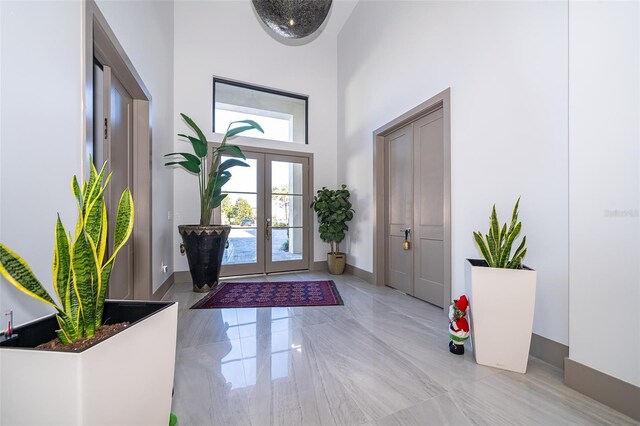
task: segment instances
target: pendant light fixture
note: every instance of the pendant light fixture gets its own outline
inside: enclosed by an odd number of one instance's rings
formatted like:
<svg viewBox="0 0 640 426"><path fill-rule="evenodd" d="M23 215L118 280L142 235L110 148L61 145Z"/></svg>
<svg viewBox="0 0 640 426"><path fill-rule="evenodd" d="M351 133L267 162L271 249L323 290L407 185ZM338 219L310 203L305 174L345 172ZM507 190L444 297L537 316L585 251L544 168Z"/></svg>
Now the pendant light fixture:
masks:
<svg viewBox="0 0 640 426"><path fill-rule="evenodd" d="M253 6L257 14L266 26L276 34L286 39L301 39L309 36L318 30L328 15L332 4L332 0L252 0Z"/></svg>

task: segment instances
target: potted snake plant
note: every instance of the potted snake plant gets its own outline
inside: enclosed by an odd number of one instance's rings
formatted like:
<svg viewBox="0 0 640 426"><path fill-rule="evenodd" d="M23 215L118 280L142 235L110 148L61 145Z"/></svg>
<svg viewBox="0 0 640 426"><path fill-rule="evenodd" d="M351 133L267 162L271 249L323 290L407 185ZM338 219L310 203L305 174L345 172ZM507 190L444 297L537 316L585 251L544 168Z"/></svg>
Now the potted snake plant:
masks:
<svg viewBox="0 0 640 426"><path fill-rule="evenodd" d="M490 215L490 228L488 234L474 232L473 237L483 259L467 259L465 271L466 289L469 300L471 325L471 340L476 361L480 364L522 373L526 372L530 346L535 303L536 285L536 272L522 263L527 251L525 236L514 251L512 250L522 229L522 224L518 219L519 197L513 209L510 224L499 225L495 204Z"/></svg>
<svg viewBox="0 0 640 426"><path fill-rule="evenodd" d="M324 187L318 191L311 204L318 217L320 237L325 242L330 244L330 251L327 255L327 260L329 273L335 275L339 275L343 273L346 265L346 254L339 251L339 245L344 239L348 230L347 222L353 219L354 210L350 201L349 202L350 193L346 185L342 184L340 189L335 190L331 190Z"/></svg>
<svg viewBox="0 0 640 426"><path fill-rule="evenodd" d="M193 292L209 292L218 285L219 275L225 248L232 227L228 225L211 225L212 210L220 206L227 195L222 193L222 188L231 178L230 168L237 166L244 167L249 166L243 161L246 157L238 146L227 144L227 140L243 132L253 129L263 132L259 124L252 120L241 120L230 123L221 143L209 155L208 142L203 132L189 116L181 114L182 118L196 135L177 134L190 142L194 154L181 152L165 154L172 159L164 165L169 166L178 166L197 176L199 185L200 221L199 225L179 225L178 229L183 241L180 247L181 252L186 253L193 284ZM223 154L235 157L222 161Z"/></svg>
<svg viewBox="0 0 640 426"><path fill-rule="evenodd" d="M0 242L0 272L8 282L26 294L50 306L56 313L11 330L9 327L0 338L0 407L0 424L164 424L169 419L174 368L177 322L177 303L170 302L105 301L109 280L118 252L130 237L134 222L134 204L129 188L123 191L117 210L114 233L109 238L107 214L104 193L111 175L104 180L105 167L98 173L92 162L89 180L80 186L75 176L72 180L72 191L78 207L78 219L73 233L67 232L58 216L54 228L53 285L57 302L35 276L27 261ZM108 329L115 329L115 334L104 335ZM47 349L36 349L43 343Z"/></svg>

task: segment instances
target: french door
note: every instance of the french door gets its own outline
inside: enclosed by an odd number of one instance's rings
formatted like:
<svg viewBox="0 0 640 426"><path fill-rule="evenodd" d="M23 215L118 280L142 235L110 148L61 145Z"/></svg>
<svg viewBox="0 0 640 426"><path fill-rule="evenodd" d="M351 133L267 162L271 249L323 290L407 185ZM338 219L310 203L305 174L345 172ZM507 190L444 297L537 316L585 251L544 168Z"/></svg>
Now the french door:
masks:
<svg viewBox="0 0 640 426"><path fill-rule="evenodd" d="M309 166L309 157L303 156L268 154L244 149L249 167L236 167L232 169L232 178L223 188L223 192L228 194L220 208L216 209L214 222L232 226L220 274L224 276L304 270L309 268L310 249Z"/></svg>

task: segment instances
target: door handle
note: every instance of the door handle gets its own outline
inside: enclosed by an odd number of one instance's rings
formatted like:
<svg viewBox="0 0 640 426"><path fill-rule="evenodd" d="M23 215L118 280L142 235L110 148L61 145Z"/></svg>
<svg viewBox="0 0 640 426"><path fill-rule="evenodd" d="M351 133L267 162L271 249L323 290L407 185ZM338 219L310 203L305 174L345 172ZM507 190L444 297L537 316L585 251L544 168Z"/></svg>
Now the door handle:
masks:
<svg viewBox="0 0 640 426"><path fill-rule="evenodd" d="M404 228L404 234L403 249L406 251L410 250L411 246L411 244L408 238L411 231L411 229L410 228L406 228L405 230Z"/></svg>
<svg viewBox="0 0 640 426"><path fill-rule="evenodd" d="M265 239L268 240L270 240L271 232L271 219L266 219L265 235Z"/></svg>

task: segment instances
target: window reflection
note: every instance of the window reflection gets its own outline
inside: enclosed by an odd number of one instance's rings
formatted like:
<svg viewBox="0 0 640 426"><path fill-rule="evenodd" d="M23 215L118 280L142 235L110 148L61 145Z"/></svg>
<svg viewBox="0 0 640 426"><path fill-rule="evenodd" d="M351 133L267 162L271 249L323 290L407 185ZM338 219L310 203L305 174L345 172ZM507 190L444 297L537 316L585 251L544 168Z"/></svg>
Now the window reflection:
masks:
<svg viewBox="0 0 640 426"><path fill-rule="evenodd" d="M290 373L292 351L302 351L302 346L293 341L292 330L292 315L288 308L282 308L260 309L253 308L249 309L230 309L222 310L223 321L228 325L227 334L231 344L231 349L221 361L221 372L232 389L236 389L256 385L257 380L267 380L271 381L288 377ZM262 375L258 378L258 367L263 367ZM262 366L259 362L271 364Z"/></svg>

